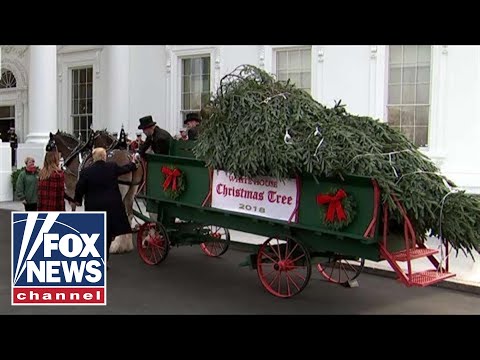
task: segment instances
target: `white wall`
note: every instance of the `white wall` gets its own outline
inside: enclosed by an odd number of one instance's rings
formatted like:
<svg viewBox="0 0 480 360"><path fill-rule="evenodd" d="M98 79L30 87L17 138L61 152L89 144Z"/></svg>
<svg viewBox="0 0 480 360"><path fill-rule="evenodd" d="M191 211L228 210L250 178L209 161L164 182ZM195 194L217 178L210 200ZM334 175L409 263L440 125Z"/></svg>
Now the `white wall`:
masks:
<svg viewBox="0 0 480 360"><path fill-rule="evenodd" d="M259 53L258 46L246 46L226 45L222 46L221 57L221 77L222 77L231 72L239 65L248 64L258 66L259 60Z"/></svg>
<svg viewBox="0 0 480 360"><path fill-rule="evenodd" d="M445 86L447 90L444 107L445 129L443 149L446 155L442 167L442 172L460 186L465 187L474 192L480 192L480 61L480 46L448 46L446 69L446 82Z"/></svg>
<svg viewBox="0 0 480 360"><path fill-rule="evenodd" d="M167 128L166 109L166 54L164 45L159 46L130 46L130 103L128 132L131 134L129 138L133 138L138 126L140 118L146 115L152 115L154 119L160 127Z"/></svg>
<svg viewBox="0 0 480 360"><path fill-rule="evenodd" d="M324 46L324 53L323 74L324 83L320 85L323 87L324 95L323 94L324 105L333 106L335 101L341 100L342 103L347 105L346 109L349 113L356 114L368 115L369 111L368 107L369 101L369 69L370 51L369 46Z"/></svg>

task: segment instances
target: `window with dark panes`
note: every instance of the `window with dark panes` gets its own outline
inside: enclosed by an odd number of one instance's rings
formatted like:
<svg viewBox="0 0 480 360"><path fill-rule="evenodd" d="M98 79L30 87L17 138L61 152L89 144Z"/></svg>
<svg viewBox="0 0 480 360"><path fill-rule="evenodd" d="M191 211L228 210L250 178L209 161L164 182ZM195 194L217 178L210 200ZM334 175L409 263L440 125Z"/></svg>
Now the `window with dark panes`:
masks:
<svg viewBox="0 0 480 360"><path fill-rule="evenodd" d="M311 93L311 47L306 48L299 48L279 49L275 50L275 68L277 79L281 81L287 81L288 79L299 88Z"/></svg>
<svg viewBox="0 0 480 360"><path fill-rule="evenodd" d="M431 58L431 46L400 46L389 46L388 93L387 116L389 125L398 129L411 141L418 146L423 147L428 146L428 130L430 106L430 80Z"/></svg>
<svg viewBox="0 0 480 360"><path fill-rule="evenodd" d="M181 97L182 95L181 106L182 120L184 120L189 112L200 112L201 108L210 100L210 56L195 56L197 57L182 58L181 81Z"/></svg>
<svg viewBox="0 0 480 360"><path fill-rule="evenodd" d="M16 86L16 79L14 75L11 71L4 69L3 69L1 73L0 82L0 89L13 88L17 87Z"/></svg>
<svg viewBox="0 0 480 360"><path fill-rule="evenodd" d="M87 141L88 130L92 124L93 112L93 67L72 69L72 87L71 96L72 100L71 105L71 115L73 122L73 132L76 137L80 137L83 141Z"/></svg>

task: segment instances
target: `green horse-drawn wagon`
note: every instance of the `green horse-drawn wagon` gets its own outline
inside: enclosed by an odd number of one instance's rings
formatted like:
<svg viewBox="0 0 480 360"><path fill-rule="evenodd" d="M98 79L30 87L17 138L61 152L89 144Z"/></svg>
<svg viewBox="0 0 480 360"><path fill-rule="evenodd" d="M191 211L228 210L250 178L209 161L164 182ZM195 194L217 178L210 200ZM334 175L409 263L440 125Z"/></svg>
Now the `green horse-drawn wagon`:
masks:
<svg viewBox="0 0 480 360"><path fill-rule="evenodd" d="M281 297L290 297L299 293L304 289L310 279L312 264L330 281L347 285L361 273L365 259L375 261L386 260L398 275L399 280L408 286L427 286L455 275L448 272L448 257L439 262L434 256L439 251L426 248L424 244L417 242L413 228L401 204L397 203L404 216L404 229L400 236L389 236L387 210L383 211L379 188L374 179L352 176L341 178L319 179L309 176L305 176L279 181L272 178L238 179L222 171L209 170L202 161L195 159L191 151L194 141L173 141L169 156L147 154L146 194L136 196L145 200L149 216L135 210L134 214L146 222L140 227L137 237L137 249L144 262L151 265L158 264L166 258L171 246L199 244L208 256L221 256L231 244L229 229L267 237L263 244L256 245L234 242L252 251L245 262L256 270L263 286L272 294ZM412 272L411 261L421 257L427 257L436 268L432 270ZM398 264L402 262L407 264L405 269Z"/></svg>

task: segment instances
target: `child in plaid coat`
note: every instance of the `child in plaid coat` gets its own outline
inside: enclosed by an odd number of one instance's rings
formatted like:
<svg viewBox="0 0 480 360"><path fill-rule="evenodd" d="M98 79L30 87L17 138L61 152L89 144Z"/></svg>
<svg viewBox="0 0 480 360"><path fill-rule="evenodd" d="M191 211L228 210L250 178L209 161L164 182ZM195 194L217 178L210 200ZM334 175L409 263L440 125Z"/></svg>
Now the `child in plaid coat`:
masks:
<svg viewBox="0 0 480 360"><path fill-rule="evenodd" d="M44 165L39 174L38 195L38 211L65 211L65 203L64 198L65 186L64 173L60 168L59 163L60 161L58 151L56 149L47 152L45 156Z"/></svg>

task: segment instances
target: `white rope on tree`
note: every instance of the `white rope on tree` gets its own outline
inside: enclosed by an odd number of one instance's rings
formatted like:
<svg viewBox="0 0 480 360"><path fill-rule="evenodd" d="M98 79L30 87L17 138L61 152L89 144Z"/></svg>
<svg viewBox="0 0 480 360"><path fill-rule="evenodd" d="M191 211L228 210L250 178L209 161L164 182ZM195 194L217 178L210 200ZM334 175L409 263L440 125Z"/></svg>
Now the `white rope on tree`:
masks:
<svg viewBox="0 0 480 360"><path fill-rule="evenodd" d="M355 156L349 161L345 167L349 166L355 159L368 156L389 156L391 159L391 155L397 154L405 152L413 152L413 151L409 149L405 149L405 150L394 151L385 153L370 153L360 154Z"/></svg>
<svg viewBox="0 0 480 360"><path fill-rule="evenodd" d="M286 143L288 145L292 143L292 138L290 134L289 133L289 127L287 127L285 133L284 139L285 145Z"/></svg>
<svg viewBox="0 0 480 360"><path fill-rule="evenodd" d="M404 177L409 176L415 174L429 174L436 175L443 178L445 177L437 172L426 171L420 170L418 170L416 171L404 174L401 175L395 183L396 184L398 184ZM449 185L448 187L450 188Z"/></svg>
<svg viewBox="0 0 480 360"><path fill-rule="evenodd" d="M392 155L390 152L389 157L389 163L394 172L395 178L398 178L398 174L393 164L392 159Z"/></svg>
<svg viewBox="0 0 480 360"><path fill-rule="evenodd" d="M322 137L321 138L318 145L317 146L314 155L318 160L318 152L320 148L320 147L324 141L324 138L321 133L319 129L319 125L317 125L314 134L314 136L318 137Z"/></svg>
<svg viewBox="0 0 480 360"><path fill-rule="evenodd" d="M444 255L443 244L442 224L443 210L446 198L450 195L458 192L459 190L460 189L450 187L444 178L445 185L449 188L449 192L442 198L441 203L440 209L439 224L439 236L440 242L439 246L440 250L441 260L437 269L437 272L442 272L443 263L446 262L447 259L450 255L453 248L452 246L449 251L448 254Z"/></svg>
<svg viewBox="0 0 480 360"><path fill-rule="evenodd" d="M268 104L273 98L281 96L284 98L285 101L287 99L285 95L285 94L289 95L289 93L279 93L279 94L269 97L268 97L260 103L263 103Z"/></svg>

